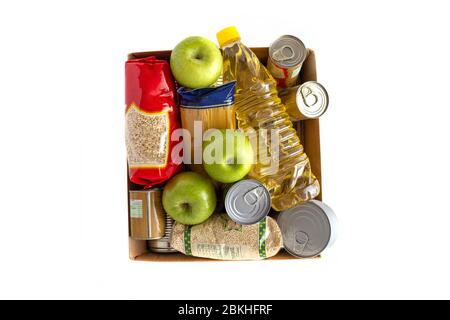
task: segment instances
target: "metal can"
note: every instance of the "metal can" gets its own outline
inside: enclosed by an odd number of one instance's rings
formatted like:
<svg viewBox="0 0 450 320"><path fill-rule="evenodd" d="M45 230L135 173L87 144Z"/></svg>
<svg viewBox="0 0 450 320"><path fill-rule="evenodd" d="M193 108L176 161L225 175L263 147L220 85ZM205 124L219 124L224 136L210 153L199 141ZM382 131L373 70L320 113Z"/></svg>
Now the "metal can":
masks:
<svg viewBox="0 0 450 320"><path fill-rule="evenodd" d="M131 191L129 193L129 206L130 228L130 234L133 239L140 240L160 239L164 236L165 223L164 212L162 206L162 190L158 188L154 188L149 190Z"/></svg>
<svg viewBox="0 0 450 320"><path fill-rule="evenodd" d="M257 181L252 179L245 179L247 180L242 180L232 185L226 190L225 201L225 208L228 215L234 222L243 225L249 225L257 223L266 217L270 211L271 207L271 197L269 191L264 185Z"/></svg>
<svg viewBox="0 0 450 320"><path fill-rule="evenodd" d="M283 35L273 42L269 49L269 56L267 66L268 69L277 82L278 87L283 88L290 87L296 85L298 81L298 77L303 63L307 55L307 49L301 40L291 35Z"/></svg>
<svg viewBox="0 0 450 320"><path fill-rule="evenodd" d="M322 202L316 200L312 200L303 204L280 213L277 222L281 230L285 250L295 257L306 258L311 258L317 256L327 248L331 246L335 241L337 236L337 219L332 209Z"/></svg>
<svg viewBox="0 0 450 320"><path fill-rule="evenodd" d="M148 247L150 251L157 253L174 253L178 251L174 249L173 249L170 244L173 225L173 221L165 212L165 233L164 237L160 239L152 240L148 241Z"/></svg>
<svg viewBox="0 0 450 320"><path fill-rule="evenodd" d="M329 102L328 94L326 90L322 85L315 81L308 81L299 86L292 87L280 91L279 96L282 102L286 106L286 111L293 121L312 119L318 118L326 112Z"/></svg>

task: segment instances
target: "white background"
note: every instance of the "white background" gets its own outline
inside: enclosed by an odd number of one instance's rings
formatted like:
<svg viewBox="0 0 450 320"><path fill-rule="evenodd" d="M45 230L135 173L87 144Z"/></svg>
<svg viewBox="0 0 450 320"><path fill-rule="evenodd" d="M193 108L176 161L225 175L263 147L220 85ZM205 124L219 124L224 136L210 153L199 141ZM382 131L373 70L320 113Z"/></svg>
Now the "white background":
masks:
<svg viewBox="0 0 450 320"><path fill-rule="evenodd" d="M0 138L1 144L0 173L0 298L156 298L167 299L246 298L251 299L274 298L300 299L319 298L450 298L450 289L449 128L450 25L446 1L203 1L76 1L42 1L0 2L0 48ZM321 136L324 201L334 208L340 220L340 238L321 260L301 261L216 263L137 263L128 260L124 126L124 62L128 52L173 48L182 38L199 34L215 41L215 32L229 25L237 25L247 46L267 46L281 34L295 34L316 51L319 80L329 91L331 104L321 123Z"/></svg>

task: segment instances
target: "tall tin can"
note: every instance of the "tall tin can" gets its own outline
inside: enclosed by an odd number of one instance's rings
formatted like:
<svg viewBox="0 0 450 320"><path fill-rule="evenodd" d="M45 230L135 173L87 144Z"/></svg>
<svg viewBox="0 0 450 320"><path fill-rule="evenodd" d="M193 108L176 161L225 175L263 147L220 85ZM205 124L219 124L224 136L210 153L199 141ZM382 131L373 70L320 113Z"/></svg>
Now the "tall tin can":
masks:
<svg viewBox="0 0 450 320"><path fill-rule="evenodd" d="M129 208L130 230L130 235L133 239L140 240L160 239L164 236L165 222L164 216L165 214L162 207L162 190L158 188L153 188L147 190L129 191Z"/></svg>
<svg viewBox="0 0 450 320"><path fill-rule="evenodd" d="M178 252L178 251L172 248L170 244L173 225L173 221L165 212L165 232L164 236L160 239L149 240L147 243L148 243L148 247L150 251L157 253L173 253Z"/></svg>
<svg viewBox="0 0 450 320"><path fill-rule="evenodd" d="M282 102L286 106L286 111L289 115L292 121L295 121L320 118L319 117L324 114L328 107L329 101L328 93L322 85L315 81L308 81L301 85L281 90L280 89L279 96Z"/></svg>
<svg viewBox="0 0 450 320"><path fill-rule="evenodd" d="M307 49L301 40L291 35L283 35L272 43L269 49L269 55L267 65L269 71L275 79L279 88L285 88L293 86L298 83L298 79L302 65L307 55Z"/></svg>
<svg viewBox="0 0 450 320"><path fill-rule="evenodd" d="M257 181L252 179L247 179L236 182L225 189L225 197L224 199L225 209L229 217L235 222L242 225L247 225L256 224L267 216L271 209L271 197L269 191L264 185Z"/></svg>
<svg viewBox="0 0 450 320"><path fill-rule="evenodd" d="M293 256L301 258L311 258L317 256L334 243L337 237L337 219L332 209L321 201L312 200L293 208L280 213L277 220L279 226L283 237L284 249Z"/></svg>

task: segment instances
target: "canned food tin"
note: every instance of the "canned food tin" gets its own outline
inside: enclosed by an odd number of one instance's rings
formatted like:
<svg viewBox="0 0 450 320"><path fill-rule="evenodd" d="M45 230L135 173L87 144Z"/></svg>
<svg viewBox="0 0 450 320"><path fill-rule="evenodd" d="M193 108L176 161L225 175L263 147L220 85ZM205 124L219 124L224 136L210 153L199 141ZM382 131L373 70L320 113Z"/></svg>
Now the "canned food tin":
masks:
<svg viewBox="0 0 450 320"><path fill-rule="evenodd" d="M322 85L315 81L308 81L299 86L285 89L280 91L279 96L282 102L286 106L286 111L293 121L312 119L318 118L325 113L328 107L329 100L327 91Z"/></svg>
<svg viewBox="0 0 450 320"><path fill-rule="evenodd" d="M164 237L165 221L161 198L162 194L162 190L158 188L153 188L153 189L138 191L129 191L129 198L130 234L133 239L140 240L158 239Z"/></svg>
<svg viewBox="0 0 450 320"><path fill-rule="evenodd" d="M230 186L226 192L225 199L225 209L230 218L235 222L242 225L249 225L257 223L264 218L265 218L270 211L271 207L271 199L270 194L266 187L256 180L246 179L247 180L242 180Z"/></svg>
<svg viewBox="0 0 450 320"><path fill-rule="evenodd" d="M277 82L278 87L283 88L290 87L296 85L302 65L307 55L307 49L301 40L291 35L283 35L274 42L272 44L269 49L269 57L267 67L270 72Z"/></svg>
<svg viewBox="0 0 450 320"><path fill-rule="evenodd" d="M152 240L148 241L148 246L150 251L157 253L173 253L177 252L176 250L172 248L170 244L173 225L173 221L167 214L163 214L165 215L165 233L164 237L160 239Z"/></svg>
<svg viewBox="0 0 450 320"><path fill-rule="evenodd" d="M304 258L311 258L318 255L335 242L337 235L337 219L332 209L322 202L316 200L312 200L303 204L285 211L281 212L277 220L282 233L284 246L285 250L294 256Z"/></svg>

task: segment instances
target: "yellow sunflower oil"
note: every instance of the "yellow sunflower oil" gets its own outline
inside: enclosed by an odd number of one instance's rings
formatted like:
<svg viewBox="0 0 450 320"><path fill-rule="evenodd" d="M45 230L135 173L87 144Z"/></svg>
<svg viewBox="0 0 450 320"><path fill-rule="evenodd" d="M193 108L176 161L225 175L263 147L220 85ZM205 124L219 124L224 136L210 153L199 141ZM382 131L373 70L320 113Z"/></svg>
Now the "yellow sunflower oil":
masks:
<svg viewBox="0 0 450 320"><path fill-rule="evenodd" d="M247 134L256 134L258 138L256 163L249 174L250 177L260 181L269 189L272 199L272 207L278 211L286 210L316 197L320 191L319 183L313 173L307 156L283 104L277 94L276 82L254 53L241 42L239 34L235 27L229 27L217 33L217 38L223 53L223 82L236 81L235 104L238 127ZM278 139L270 139L274 131ZM265 154L266 161L262 161Z"/></svg>

